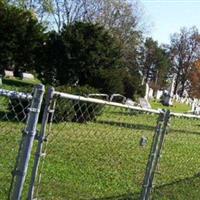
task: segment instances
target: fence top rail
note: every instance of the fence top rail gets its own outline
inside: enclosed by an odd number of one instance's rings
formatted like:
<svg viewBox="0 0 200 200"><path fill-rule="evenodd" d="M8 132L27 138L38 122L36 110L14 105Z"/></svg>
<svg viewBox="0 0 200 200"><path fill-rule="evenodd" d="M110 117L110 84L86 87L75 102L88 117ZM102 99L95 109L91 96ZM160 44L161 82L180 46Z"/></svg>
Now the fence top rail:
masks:
<svg viewBox="0 0 200 200"><path fill-rule="evenodd" d="M79 96L78 95L74 95L66 93L58 92L54 92L55 95L60 97L63 98L74 100L87 102L91 103L95 103L105 105L114 106L118 107L125 108L138 111L150 113L159 114L163 112L162 110L148 109L143 108L136 106L132 106L120 103L112 102L104 100L87 97Z"/></svg>
<svg viewBox="0 0 200 200"><path fill-rule="evenodd" d="M150 113L157 114L159 114L163 112L163 110L159 109L148 109L142 108L138 106L132 106L120 103L112 102L104 100L93 98L80 96L78 95L74 95L66 93L59 92L55 91L54 94L55 95L59 96L59 97L68 99L82 101L87 102L100 104L105 105L114 106L123 108L127 108L133 110ZM179 113L174 112L170 112L170 116L179 117L181 117L191 119L200 119L200 116L191 114Z"/></svg>
<svg viewBox="0 0 200 200"><path fill-rule="evenodd" d="M180 117L194 119L200 119L200 115L187 114L183 113L179 113L171 112L170 115L176 117Z"/></svg>
<svg viewBox="0 0 200 200"><path fill-rule="evenodd" d="M26 93L13 91L2 89L0 89L0 96L4 96L12 98L23 99L31 100L32 99L32 95L30 93Z"/></svg>

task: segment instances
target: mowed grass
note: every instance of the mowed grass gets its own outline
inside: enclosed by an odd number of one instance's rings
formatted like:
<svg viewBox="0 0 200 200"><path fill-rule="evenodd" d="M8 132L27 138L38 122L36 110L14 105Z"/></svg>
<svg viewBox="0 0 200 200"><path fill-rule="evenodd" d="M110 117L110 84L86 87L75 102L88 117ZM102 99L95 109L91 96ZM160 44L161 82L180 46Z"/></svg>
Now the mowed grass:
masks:
<svg viewBox="0 0 200 200"><path fill-rule="evenodd" d="M44 163L42 171L42 178L38 188L38 198L43 199L138 199L141 191L146 165L156 124L157 116L145 114L135 114L128 110L122 109L112 109L108 108L100 115L95 122L79 123L63 123L53 124L48 143L47 156ZM172 119L170 132L166 137L163 153L158 171L155 178L155 186L153 194L153 199L199 199L200 193L200 179L199 175L200 163L200 132L199 128L200 122L196 120L180 119ZM9 135L8 131L1 131L1 146L0 161L5 167L16 152L8 150L16 146L18 139L21 135L20 131L16 131L15 134ZM0 187L1 197L6 197L5 193L8 192L3 185L8 185L9 178L0 178L3 182ZM146 137L148 140L146 147L141 147L139 144L142 136ZM10 169L10 167L0 172L1 177L6 176ZM6 130L13 125L8 123ZM3 123L4 122L0 122L0 127Z"/></svg>
<svg viewBox="0 0 200 200"><path fill-rule="evenodd" d="M18 123L5 121L0 121L0 170L0 199L8 199L8 195L10 186L10 181L11 183L12 176L11 172L13 171L15 164L17 153L19 148L19 144L21 140L21 136L22 134L21 132L23 125Z"/></svg>
<svg viewBox="0 0 200 200"><path fill-rule="evenodd" d="M155 101L151 101L150 103L153 109L167 109L173 112L187 113L188 112L192 109L191 108L189 105L183 103L175 102L174 100L173 106L167 106L161 105L163 104L159 102L154 100Z"/></svg>

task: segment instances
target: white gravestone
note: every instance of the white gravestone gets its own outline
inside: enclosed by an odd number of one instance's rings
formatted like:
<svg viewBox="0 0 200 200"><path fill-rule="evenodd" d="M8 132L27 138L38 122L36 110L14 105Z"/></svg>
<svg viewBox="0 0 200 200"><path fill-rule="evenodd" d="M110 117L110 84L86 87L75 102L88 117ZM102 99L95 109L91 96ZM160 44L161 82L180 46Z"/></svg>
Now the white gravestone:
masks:
<svg viewBox="0 0 200 200"><path fill-rule="evenodd" d="M140 98L139 101L141 107L147 109L151 109L151 106L149 102L147 102L149 101L144 98Z"/></svg>
<svg viewBox="0 0 200 200"><path fill-rule="evenodd" d="M22 79L25 80L34 80L34 75L29 73L22 73Z"/></svg>
<svg viewBox="0 0 200 200"><path fill-rule="evenodd" d="M156 100L160 100L163 94L163 91L162 90L158 90L156 94Z"/></svg>
<svg viewBox="0 0 200 200"><path fill-rule="evenodd" d="M14 77L14 75L13 71L8 70L4 70L4 76L7 78Z"/></svg>
<svg viewBox="0 0 200 200"><path fill-rule="evenodd" d="M146 84L145 97L143 97L147 100L148 100L149 92L149 86L147 82Z"/></svg>
<svg viewBox="0 0 200 200"><path fill-rule="evenodd" d="M0 73L0 87L2 84L2 77L3 77Z"/></svg>
<svg viewBox="0 0 200 200"><path fill-rule="evenodd" d="M173 104L173 96L174 92L175 82L176 76L174 76L172 80L172 82L170 87L169 94L165 96L164 103L164 105L172 106Z"/></svg>
<svg viewBox="0 0 200 200"><path fill-rule="evenodd" d="M172 106L173 104L173 97L175 85L176 76L174 76L172 82L170 89L169 96L170 94L170 96L169 100L168 105Z"/></svg>
<svg viewBox="0 0 200 200"><path fill-rule="evenodd" d="M197 99L194 99L192 105L192 110L191 110L193 114L195 112L195 108L197 103Z"/></svg>
<svg viewBox="0 0 200 200"><path fill-rule="evenodd" d="M148 99L153 99L153 90L154 89L150 88L149 89Z"/></svg>

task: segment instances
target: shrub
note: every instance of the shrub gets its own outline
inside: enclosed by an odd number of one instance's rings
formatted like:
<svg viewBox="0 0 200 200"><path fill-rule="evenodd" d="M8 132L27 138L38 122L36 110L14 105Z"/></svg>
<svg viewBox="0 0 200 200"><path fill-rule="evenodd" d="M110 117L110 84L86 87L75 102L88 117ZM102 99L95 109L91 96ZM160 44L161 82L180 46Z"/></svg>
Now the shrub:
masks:
<svg viewBox="0 0 200 200"><path fill-rule="evenodd" d="M59 98L55 109L55 117L54 117L56 122L65 121L70 121L83 123L88 121L95 120L96 116L101 112L102 106L98 104L80 101L75 100L63 99ZM58 91L77 95L86 96L90 93L95 93L99 92L97 90L93 88L88 86L78 87L61 86L56 88L57 92Z"/></svg>
<svg viewBox="0 0 200 200"><path fill-rule="evenodd" d="M23 122L26 121L28 114L28 109L30 106L31 100L26 99L22 99L10 97L8 102L7 103L8 116L9 120L15 120ZM33 87L31 87L28 83L27 87L21 87L13 88L15 87L8 88L15 91L24 92L22 93L27 93L31 94L33 91ZM26 85L25 83L24 86Z"/></svg>
<svg viewBox="0 0 200 200"><path fill-rule="evenodd" d="M16 120L21 122L25 122L27 118L28 114L28 109L30 105L30 101L26 99L10 98L9 101L8 106L9 114L8 116L9 120Z"/></svg>

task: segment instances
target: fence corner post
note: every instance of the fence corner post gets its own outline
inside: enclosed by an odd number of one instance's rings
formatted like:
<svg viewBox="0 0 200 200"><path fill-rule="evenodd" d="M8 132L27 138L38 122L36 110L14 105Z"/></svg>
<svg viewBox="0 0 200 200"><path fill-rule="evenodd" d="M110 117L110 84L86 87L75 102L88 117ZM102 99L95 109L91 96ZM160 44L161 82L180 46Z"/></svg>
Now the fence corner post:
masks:
<svg viewBox="0 0 200 200"><path fill-rule="evenodd" d="M41 107L44 93L45 89L44 85L40 84L35 87L31 105L29 110L28 117L26 123L25 128L23 132L21 149L20 149L17 161L16 166L13 173L13 183L11 183L10 199L13 200L20 200L21 198L25 180L27 172L32 149L34 140L37 130L38 119L39 117Z"/></svg>
<svg viewBox="0 0 200 200"><path fill-rule="evenodd" d="M42 153L43 148L43 144L46 139L46 129L49 118L50 113L51 114L53 115L53 111L55 111L51 109L51 107L54 95L54 88L52 87L48 89L48 92L46 97L44 110L42 116L42 123L40 132L38 136L38 143L35 155L34 162L31 174L31 178L28 193L28 200L32 200L33 198L35 186L35 181L36 177L37 177L40 160Z"/></svg>
<svg viewBox="0 0 200 200"><path fill-rule="evenodd" d="M140 197L140 200L149 200L151 195L154 178L155 173L159 160L164 142L165 136L166 135L169 122L170 118L171 115L169 110L163 110L160 114L158 118L157 124L155 132L153 139L147 165L146 167L145 178L144 176L143 186Z"/></svg>

